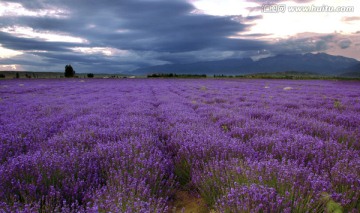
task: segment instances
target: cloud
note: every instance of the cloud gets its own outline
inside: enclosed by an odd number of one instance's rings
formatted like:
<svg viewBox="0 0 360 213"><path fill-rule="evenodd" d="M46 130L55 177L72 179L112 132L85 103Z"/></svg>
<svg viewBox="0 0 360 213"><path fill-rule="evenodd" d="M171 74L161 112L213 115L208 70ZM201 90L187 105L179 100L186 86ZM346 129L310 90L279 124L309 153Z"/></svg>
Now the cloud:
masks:
<svg viewBox="0 0 360 213"><path fill-rule="evenodd" d="M360 21L360 16L349 16L347 17L343 17L342 20L344 22L351 22Z"/></svg>
<svg viewBox="0 0 360 213"><path fill-rule="evenodd" d="M214 61L231 58L237 58L248 57L248 51L235 51L227 50L221 51L210 49L204 49L204 50L179 53L162 53L155 57L157 58L168 63L175 63L179 64L190 63L201 61Z"/></svg>
<svg viewBox="0 0 360 213"><path fill-rule="evenodd" d="M67 16L66 12L60 9L52 8L42 9L38 9L36 8L33 10L26 9L23 5L19 3L9 2L0 2L0 8L1 6L0 12L0 16L31 16L52 17L63 18Z"/></svg>
<svg viewBox="0 0 360 213"><path fill-rule="evenodd" d="M252 2L260 4L275 4L283 2L290 2L303 3L307 3L315 1L316 0L245 0L248 2Z"/></svg>
<svg viewBox="0 0 360 213"><path fill-rule="evenodd" d="M14 36L8 33L0 32L0 40L3 47L14 50L19 50L26 51L33 50L54 51L67 51L66 47L72 46L76 44L64 42L46 42L28 38L22 38Z"/></svg>
<svg viewBox="0 0 360 213"><path fill-rule="evenodd" d="M320 52L325 51L330 48L330 43L333 42L334 35L330 34L331 35L312 33L301 33L286 39L281 39L277 41L272 43L273 44L269 50L272 54L300 54L312 52Z"/></svg>
<svg viewBox="0 0 360 213"><path fill-rule="evenodd" d="M302 54L311 52L314 53L323 52L335 55L344 55L344 56L356 58L357 52L352 49L353 45L356 49L356 44L360 41L356 33L350 35L338 33L327 34L313 33L301 33L286 39L281 39L277 41L271 42L270 48L265 50L272 55L283 54Z"/></svg>
<svg viewBox="0 0 360 213"><path fill-rule="evenodd" d="M350 47L352 43L350 39L342 39L344 40L340 40L338 43L339 47L342 49L346 49Z"/></svg>

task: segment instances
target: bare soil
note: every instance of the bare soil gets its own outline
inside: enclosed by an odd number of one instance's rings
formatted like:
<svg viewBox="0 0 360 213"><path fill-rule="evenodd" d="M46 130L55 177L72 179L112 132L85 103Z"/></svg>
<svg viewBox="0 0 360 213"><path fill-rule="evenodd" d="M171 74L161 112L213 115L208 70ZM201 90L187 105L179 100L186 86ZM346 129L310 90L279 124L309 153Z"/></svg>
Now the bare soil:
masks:
<svg viewBox="0 0 360 213"><path fill-rule="evenodd" d="M175 200L173 206L173 207L170 212L173 213L209 213L210 211L207 207L202 198L193 193L192 193L188 191L178 191L175 195Z"/></svg>

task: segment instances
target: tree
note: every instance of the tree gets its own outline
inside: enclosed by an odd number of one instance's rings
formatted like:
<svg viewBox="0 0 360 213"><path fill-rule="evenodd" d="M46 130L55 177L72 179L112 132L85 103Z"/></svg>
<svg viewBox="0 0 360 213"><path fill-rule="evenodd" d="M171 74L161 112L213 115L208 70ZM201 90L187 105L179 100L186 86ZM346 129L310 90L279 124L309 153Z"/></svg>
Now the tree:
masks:
<svg viewBox="0 0 360 213"><path fill-rule="evenodd" d="M20 78L20 77L19 73L16 73L16 78Z"/></svg>
<svg viewBox="0 0 360 213"><path fill-rule="evenodd" d="M94 76L94 74L92 73L90 73L88 74L87 75L88 78L93 78Z"/></svg>
<svg viewBox="0 0 360 213"><path fill-rule="evenodd" d="M70 78L70 77L74 77L75 73L75 72L71 65L69 64L70 65L66 65L65 68L65 77Z"/></svg>

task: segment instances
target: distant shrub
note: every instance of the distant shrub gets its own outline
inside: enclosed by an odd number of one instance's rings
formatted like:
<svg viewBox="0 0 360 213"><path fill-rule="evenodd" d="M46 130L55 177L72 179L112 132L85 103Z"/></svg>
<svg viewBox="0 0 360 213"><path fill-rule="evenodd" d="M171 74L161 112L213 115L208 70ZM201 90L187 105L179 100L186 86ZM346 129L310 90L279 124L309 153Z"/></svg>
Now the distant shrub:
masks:
<svg viewBox="0 0 360 213"><path fill-rule="evenodd" d="M205 78L208 77L204 74L184 74L168 73L156 73L152 74L146 76L149 78Z"/></svg>
<svg viewBox="0 0 360 213"><path fill-rule="evenodd" d="M4 74L0 74L0 78L5 78L5 75Z"/></svg>
<svg viewBox="0 0 360 213"><path fill-rule="evenodd" d="M87 75L88 78L93 78L94 76L94 74L92 73L90 73L88 74Z"/></svg>
<svg viewBox="0 0 360 213"><path fill-rule="evenodd" d="M64 73L65 77L69 78L72 77L76 76L75 75L75 72L71 65L66 65L65 68L65 75Z"/></svg>
<svg viewBox="0 0 360 213"><path fill-rule="evenodd" d="M16 73L16 78L20 78L20 74L18 73Z"/></svg>
<svg viewBox="0 0 360 213"><path fill-rule="evenodd" d="M214 74L213 77L216 78L232 78L235 76L229 75L223 75L225 74L218 75Z"/></svg>

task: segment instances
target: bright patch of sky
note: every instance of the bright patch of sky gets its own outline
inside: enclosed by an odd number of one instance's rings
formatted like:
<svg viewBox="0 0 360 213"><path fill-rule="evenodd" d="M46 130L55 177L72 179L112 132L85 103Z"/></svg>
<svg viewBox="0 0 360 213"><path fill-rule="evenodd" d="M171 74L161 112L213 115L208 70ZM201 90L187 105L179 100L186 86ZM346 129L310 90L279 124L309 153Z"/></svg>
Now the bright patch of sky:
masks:
<svg viewBox="0 0 360 213"><path fill-rule="evenodd" d="M285 1L277 3L277 5L284 5L286 9L284 12L270 13L262 11L263 6L272 1L257 1L261 3L248 2L244 0L194 0L193 3L197 8L200 11L206 14L223 16L230 15L236 15L249 16L262 15L263 19L257 19L252 22L253 26L251 27L249 32L240 34L252 34L256 33L271 34L267 37L280 37L285 38L296 34L305 32L326 33L331 33L338 32L347 34L348 33L353 33L360 29L360 19L352 19L347 17L359 16L360 12L360 1L356 0L319 0L303 3L298 3L291 1ZM327 6L336 8L339 7L350 7L354 8L354 12L290 12L289 8L294 6L307 7L316 7Z"/></svg>
<svg viewBox="0 0 360 213"><path fill-rule="evenodd" d="M22 53L22 52L9 49L5 48L2 47L0 43L0 58L9 58L19 55L23 54Z"/></svg>
<svg viewBox="0 0 360 213"><path fill-rule="evenodd" d="M121 55L125 55L129 52L125 50L114 49L116 48L104 47L76 47L71 49L73 50L73 51L86 54L101 54L107 56L112 56L116 55L117 56Z"/></svg>
<svg viewBox="0 0 360 213"><path fill-rule="evenodd" d="M68 14L67 13L66 11L58 8L54 8L35 10L29 10L25 8L19 3L14 3L8 2L10 3L4 2L0 2L0 17L3 16L26 16L45 17L66 18Z"/></svg>
<svg viewBox="0 0 360 213"><path fill-rule="evenodd" d="M5 71L14 70L18 70L19 66L14 64L10 65L0 65L0 71Z"/></svg>
<svg viewBox="0 0 360 213"><path fill-rule="evenodd" d="M45 41L54 42L64 42L83 43L87 43L87 40L82 38L76 37L60 32L42 31L38 30L34 30L34 29L30 27L17 26L14 26L10 27L0 28L0 32L4 32L9 33L18 37L25 38L29 38L40 39Z"/></svg>

